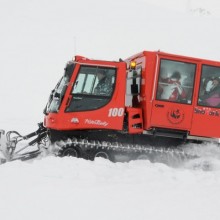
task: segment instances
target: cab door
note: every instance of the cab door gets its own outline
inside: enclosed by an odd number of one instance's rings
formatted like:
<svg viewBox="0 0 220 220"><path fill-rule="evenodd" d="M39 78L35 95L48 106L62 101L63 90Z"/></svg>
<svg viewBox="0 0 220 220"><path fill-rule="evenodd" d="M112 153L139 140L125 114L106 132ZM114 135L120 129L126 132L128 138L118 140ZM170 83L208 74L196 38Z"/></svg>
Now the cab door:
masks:
<svg viewBox="0 0 220 220"><path fill-rule="evenodd" d="M220 138L220 63L218 67L216 62L208 62L201 65L201 71L198 90L198 95L195 101L196 102L193 115L192 126L190 134L196 136L200 136L214 138Z"/></svg>
<svg viewBox="0 0 220 220"><path fill-rule="evenodd" d="M56 128L64 130L96 129L107 129L122 130L124 118L125 100L125 88L126 70L126 66L124 62L116 62L83 60L77 64L80 67L74 72L63 100L62 105L56 119ZM101 72L102 77L99 76Z"/></svg>
<svg viewBox="0 0 220 220"><path fill-rule="evenodd" d="M155 76L156 81L154 83L152 103L151 126L156 127L189 131L191 127L192 118L193 112L193 98L193 92L196 70L196 63L191 62L187 60L181 59L162 57L158 57L157 66L158 64L158 69L157 76Z"/></svg>

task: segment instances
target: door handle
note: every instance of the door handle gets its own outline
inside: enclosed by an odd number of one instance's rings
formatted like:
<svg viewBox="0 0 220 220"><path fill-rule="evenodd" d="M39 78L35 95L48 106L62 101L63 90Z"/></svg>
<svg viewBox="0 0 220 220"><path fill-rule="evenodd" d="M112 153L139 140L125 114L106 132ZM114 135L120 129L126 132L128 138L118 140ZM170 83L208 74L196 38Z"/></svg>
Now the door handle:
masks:
<svg viewBox="0 0 220 220"><path fill-rule="evenodd" d="M163 108L165 106L161 104L155 104L155 107L159 108Z"/></svg>

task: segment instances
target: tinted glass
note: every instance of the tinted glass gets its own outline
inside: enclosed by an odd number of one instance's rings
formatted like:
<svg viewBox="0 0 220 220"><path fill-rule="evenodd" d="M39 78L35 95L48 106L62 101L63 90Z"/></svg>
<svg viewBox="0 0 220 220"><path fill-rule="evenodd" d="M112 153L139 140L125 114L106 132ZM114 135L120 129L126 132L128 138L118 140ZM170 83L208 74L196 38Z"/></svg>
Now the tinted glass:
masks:
<svg viewBox="0 0 220 220"><path fill-rule="evenodd" d="M192 103L192 97L194 81L195 73L196 69L196 65L191 63L182 62L162 59L160 64L160 68L158 84L157 91L157 99L159 100L163 100L172 102L176 102L190 104Z"/></svg>
<svg viewBox="0 0 220 220"><path fill-rule="evenodd" d="M73 72L75 65L74 63L68 63L66 67L65 66L65 71L63 76L56 86L54 90L52 92L50 96L50 98L46 108L46 112L58 112L64 96L69 82Z"/></svg>
<svg viewBox="0 0 220 220"><path fill-rule="evenodd" d="M210 107L215 107L220 108L220 67L216 67L205 65L203 65L202 68L202 73L200 82L200 86L198 104L200 105Z"/></svg>
<svg viewBox="0 0 220 220"><path fill-rule="evenodd" d="M109 102L112 96L115 85L116 69L112 68L93 66L82 66L79 71L77 78L73 86L72 93L72 98L69 105L66 109L67 112L78 111L94 110L100 108L105 105Z"/></svg>

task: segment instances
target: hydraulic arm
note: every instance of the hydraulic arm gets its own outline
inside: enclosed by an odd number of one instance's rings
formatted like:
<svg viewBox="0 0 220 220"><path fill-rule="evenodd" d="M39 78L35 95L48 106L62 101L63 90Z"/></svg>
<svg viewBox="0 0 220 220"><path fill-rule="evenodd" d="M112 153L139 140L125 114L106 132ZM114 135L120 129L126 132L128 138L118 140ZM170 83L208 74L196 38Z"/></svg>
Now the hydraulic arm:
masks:
<svg viewBox="0 0 220 220"><path fill-rule="evenodd" d="M38 126L39 127L36 131L26 135L22 136L21 134L16 131L11 131L7 132L5 136L3 135L5 134L4 130L1 130L0 133L1 143L0 148L1 154L0 163L3 163L7 161L11 161L19 159L20 160L26 160L37 157L47 145L47 130L43 125L43 123L39 123ZM30 146L35 146L31 149ZM30 140L29 142L27 141Z"/></svg>

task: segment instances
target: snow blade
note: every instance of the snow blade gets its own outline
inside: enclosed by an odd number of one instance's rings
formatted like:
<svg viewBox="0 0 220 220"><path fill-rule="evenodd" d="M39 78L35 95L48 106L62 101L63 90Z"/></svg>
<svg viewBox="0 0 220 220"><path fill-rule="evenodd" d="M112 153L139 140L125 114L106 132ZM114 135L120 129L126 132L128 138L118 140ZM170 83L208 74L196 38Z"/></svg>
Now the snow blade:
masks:
<svg viewBox="0 0 220 220"><path fill-rule="evenodd" d="M16 131L10 131L5 134L4 130L0 130L0 160L0 164L4 163L8 161L19 160L27 160L32 159L36 157L41 154L42 150L42 148L46 147L47 139L47 129L43 126L43 122L38 124L39 128L36 131L24 136L23 136L19 133ZM32 139L28 142L26 141L30 139Z"/></svg>
<svg viewBox="0 0 220 220"><path fill-rule="evenodd" d="M5 131L1 129L0 132L0 164L5 163L7 160L5 154L4 141L4 137Z"/></svg>

